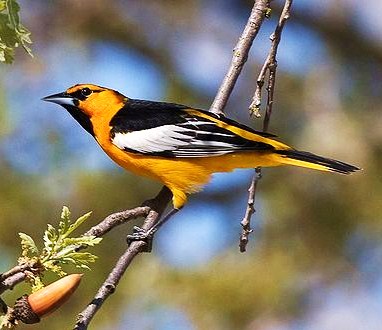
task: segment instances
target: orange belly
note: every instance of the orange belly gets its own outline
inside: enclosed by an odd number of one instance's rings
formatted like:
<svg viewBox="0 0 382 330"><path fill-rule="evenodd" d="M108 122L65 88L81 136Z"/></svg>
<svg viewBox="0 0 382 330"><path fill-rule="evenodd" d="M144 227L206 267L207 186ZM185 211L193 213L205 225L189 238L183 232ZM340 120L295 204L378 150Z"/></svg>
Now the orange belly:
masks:
<svg viewBox="0 0 382 330"><path fill-rule="evenodd" d="M161 182L165 185L172 191L174 207L179 208L183 206L187 199L186 194L199 191L204 185L208 183L213 173L220 172L228 172L238 168L254 168L258 166L273 166L281 164L271 153L254 153L252 152L231 154L213 157L203 158L166 158L154 156L147 156L125 152L110 143L107 146L101 145L104 151L118 164L127 170L139 175L148 177Z"/></svg>

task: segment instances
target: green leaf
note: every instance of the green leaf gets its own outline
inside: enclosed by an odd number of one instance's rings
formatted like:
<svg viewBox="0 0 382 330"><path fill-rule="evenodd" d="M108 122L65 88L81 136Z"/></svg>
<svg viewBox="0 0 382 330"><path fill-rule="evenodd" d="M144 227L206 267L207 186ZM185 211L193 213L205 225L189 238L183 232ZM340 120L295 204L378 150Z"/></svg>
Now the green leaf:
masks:
<svg viewBox="0 0 382 330"><path fill-rule="evenodd" d="M67 256L75 252L78 252L79 248L84 247L88 247L93 246L101 242L102 238L96 238L93 236L81 236L83 237L73 238L68 238L64 240L60 247L59 251L54 255L54 259L58 260Z"/></svg>
<svg viewBox="0 0 382 330"><path fill-rule="evenodd" d="M75 230L85 221L89 218L92 212L89 212L79 218L72 224L69 227L69 228L65 234L65 238L66 237L72 233Z"/></svg>
<svg viewBox="0 0 382 330"><path fill-rule="evenodd" d="M32 42L30 36L30 32L20 23L20 19L19 15L20 7L16 0L0 0L0 61L7 63L12 63L14 56L14 49L21 45L28 54L33 57L32 52L29 46Z"/></svg>
<svg viewBox="0 0 382 330"><path fill-rule="evenodd" d="M48 224L47 227L48 227L44 234L43 238L45 250L49 253L53 252L55 246L58 238L58 234L57 231L52 225Z"/></svg>
<svg viewBox="0 0 382 330"><path fill-rule="evenodd" d="M80 246L94 246L98 244L102 241L102 238L98 238L94 236L80 236L82 237L72 238L66 238L64 241L64 245L76 245L77 247Z"/></svg>
<svg viewBox="0 0 382 330"><path fill-rule="evenodd" d="M57 229L50 224L48 224L43 236L44 247L40 254L35 243L31 237L22 233L19 234L22 241L22 257L19 258L20 262L27 262L32 260L30 253L34 256L34 261L41 265L41 270L49 270L61 276L65 275L62 264L72 264L76 267L81 268L90 269L88 265L96 260L98 257L90 253L80 251L81 248L92 247L101 242L102 238L91 236L69 237L69 235L81 225L90 216L91 212L84 215L79 218L72 224L70 220L70 212L67 207L63 207L60 220ZM34 287L40 286L38 275L31 274L30 280Z"/></svg>
<svg viewBox="0 0 382 330"><path fill-rule="evenodd" d="M1 43L1 37L0 39L0 62L2 62L11 63L13 58L13 52L12 48L10 48Z"/></svg>
<svg viewBox="0 0 382 330"><path fill-rule="evenodd" d="M64 220L70 221L70 217L71 213L68 207L67 206L63 206L61 214L61 219Z"/></svg>
<svg viewBox="0 0 382 330"><path fill-rule="evenodd" d="M29 253L29 252L33 255L39 255L39 251L33 239L28 235L24 233L20 232L19 235L21 239L22 254L23 256L27 256Z"/></svg>
<svg viewBox="0 0 382 330"><path fill-rule="evenodd" d="M11 27L12 27L16 30L18 28L19 24L19 15L20 7L16 1L14 0L6 0L6 4L8 11L9 19Z"/></svg>
<svg viewBox="0 0 382 330"><path fill-rule="evenodd" d="M87 252L74 252L66 255L62 260L64 262L73 264L78 268L90 269L88 265L89 264L95 262L98 257L95 255L91 253Z"/></svg>
<svg viewBox="0 0 382 330"><path fill-rule="evenodd" d="M71 214L68 207L64 206L63 207L61 214L61 220L59 223L59 227L58 231L59 235L64 235L67 231L70 225L70 214Z"/></svg>
<svg viewBox="0 0 382 330"><path fill-rule="evenodd" d="M44 286L43 282L42 281L40 276L35 276L29 275L32 283L32 292L35 292L43 288Z"/></svg>
<svg viewBox="0 0 382 330"><path fill-rule="evenodd" d="M0 12L6 9L6 1L5 0L1 0L0 3Z"/></svg>

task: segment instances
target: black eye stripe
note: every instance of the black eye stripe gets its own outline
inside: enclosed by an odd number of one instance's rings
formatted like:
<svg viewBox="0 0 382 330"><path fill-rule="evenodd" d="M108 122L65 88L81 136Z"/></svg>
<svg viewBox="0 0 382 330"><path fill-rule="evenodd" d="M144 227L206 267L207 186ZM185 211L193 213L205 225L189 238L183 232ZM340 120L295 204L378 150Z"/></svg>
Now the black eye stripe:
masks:
<svg viewBox="0 0 382 330"><path fill-rule="evenodd" d="M84 88L83 88L69 94L72 96L76 99L82 101L86 100L86 98L94 92L101 92L99 91L93 91L86 87Z"/></svg>
<svg viewBox="0 0 382 330"><path fill-rule="evenodd" d="M77 91L70 93L71 96L78 100L84 101L86 99L86 95L85 97L81 92L81 90L77 90Z"/></svg>
<svg viewBox="0 0 382 330"><path fill-rule="evenodd" d="M89 88L85 87L86 88L81 89L81 94L82 94L86 97L90 95L92 92Z"/></svg>

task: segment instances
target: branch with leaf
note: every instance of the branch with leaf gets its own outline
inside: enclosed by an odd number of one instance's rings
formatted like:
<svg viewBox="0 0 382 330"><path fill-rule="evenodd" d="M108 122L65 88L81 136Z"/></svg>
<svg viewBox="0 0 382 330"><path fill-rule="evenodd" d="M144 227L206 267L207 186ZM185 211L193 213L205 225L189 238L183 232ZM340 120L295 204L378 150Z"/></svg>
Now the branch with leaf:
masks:
<svg viewBox="0 0 382 330"><path fill-rule="evenodd" d="M82 216L72 224L70 218L70 212L68 208L64 206L61 215L61 219L57 228L49 224L43 236L44 247L40 252L33 239L28 235L24 233L18 233L21 239L22 255L19 259L19 265L26 264L31 264L40 269L40 272L51 271L61 277L66 274L61 265L72 264L77 268L86 269L90 269L88 265L96 260L97 257L92 253L80 251L82 249L93 246L100 243L103 238L98 238L92 235L76 237L69 237L73 232L80 227L82 223L88 219L92 212L90 212ZM32 289L40 289L41 283L38 275L33 278L33 285Z"/></svg>
<svg viewBox="0 0 382 330"><path fill-rule="evenodd" d="M22 273L30 284L32 293L36 293L42 290L44 286L42 279L43 275L47 272L52 272L62 278L68 274L63 270L63 265L72 264L76 267L82 269L90 269L89 264L94 262L98 257L89 252L80 251L83 249L94 246L100 243L102 239L93 235L83 235L79 237L71 237L72 233L77 229L88 219L92 212L90 212L82 216L72 223L70 219L70 212L68 208L64 206L62 210L61 217L57 228L50 224L44 233L43 238L43 248L40 250L32 237L24 233L19 233L21 240L21 255L18 260L18 265L9 271L0 275L1 283L18 274ZM18 320L13 308L5 308L5 304L3 301L3 310L5 314L0 321L0 327L3 328L10 324L15 325Z"/></svg>
<svg viewBox="0 0 382 330"><path fill-rule="evenodd" d="M71 223L69 210L65 206L61 214L61 219L57 228L49 225L43 236L44 246L40 252L34 240L27 234L20 234L22 245L22 255L17 266L0 275L0 294L7 290L24 281L31 283L33 295L45 289L72 275L67 276L45 288L43 286L41 277L45 271L50 271L62 276L66 274L61 266L70 263L79 268L88 269L88 265L96 260L96 256L88 252L82 252L81 250L98 244L102 239L101 237L114 228L136 218L145 217L142 228L147 230L157 222L171 198L171 193L167 188L163 188L155 198L149 202L151 206L140 206L132 209L119 212L110 215L79 237L69 237L90 216L90 212ZM146 241L137 241L130 244L113 269L97 294L97 298L90 303L79 316L76 326L79 330L87 327L92 318L109 295L113 293L118 283L127 268L136 255L145 250ZM25 310L24 303L20 308L20 301L17 301L14 308L9 308L0 297L0 305L4 314L0 319L1 327L14 326L19 319L24 322L31 318L24 318L23 313L15 314L15 310ZM32 317L33 322L25 322L31 323L38 322L39 318ZM76 281L72 286L79 285ZM22 303L26 300L21 297Z"/></svg>

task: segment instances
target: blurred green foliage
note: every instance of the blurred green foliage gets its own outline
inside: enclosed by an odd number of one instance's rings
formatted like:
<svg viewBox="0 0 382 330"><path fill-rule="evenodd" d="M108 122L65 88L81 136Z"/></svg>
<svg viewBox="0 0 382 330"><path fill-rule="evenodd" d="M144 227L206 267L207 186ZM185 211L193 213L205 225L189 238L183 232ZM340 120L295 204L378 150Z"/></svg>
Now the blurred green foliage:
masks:
<svg viewBox="0 0 382 330"><path fill-rule="evenodd" d="M32 52L29 46L32 42L30 38L30 33L20 22L19 13L20 7L17 1L13 0L1 0L0 3L0 62L12 63L14 59L14 49L21 45L28 54L33 57Z"/></svg>

